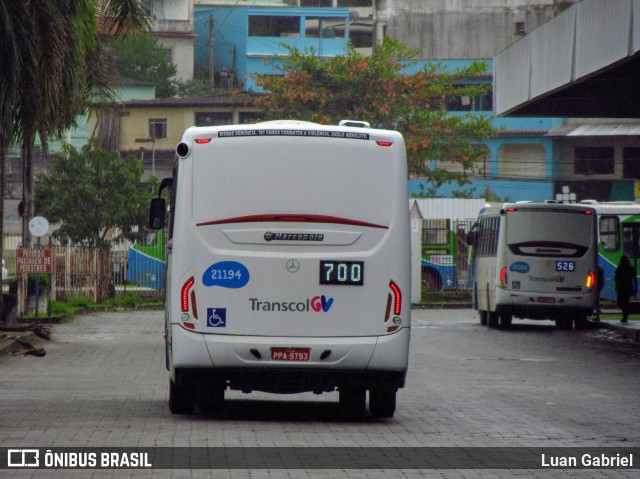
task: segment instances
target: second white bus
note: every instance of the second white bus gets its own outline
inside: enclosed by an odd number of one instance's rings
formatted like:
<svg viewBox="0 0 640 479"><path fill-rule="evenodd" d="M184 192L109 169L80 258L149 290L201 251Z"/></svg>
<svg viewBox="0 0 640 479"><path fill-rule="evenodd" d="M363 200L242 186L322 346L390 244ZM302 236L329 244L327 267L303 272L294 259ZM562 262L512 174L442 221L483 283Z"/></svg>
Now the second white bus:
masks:
<svg viewBox="0 0 640 479"><path fill-rule="evenodd" d="M473 247L471 268L474 306L479 313L481 323L494 327L508 328L513 318L544 319L554 320L560 329L584 328L597 303L597 246L596 213L593 207L585 205L545 203L509 203L485 207L480 211L477 222L469 236L469 242Z"/></svg>

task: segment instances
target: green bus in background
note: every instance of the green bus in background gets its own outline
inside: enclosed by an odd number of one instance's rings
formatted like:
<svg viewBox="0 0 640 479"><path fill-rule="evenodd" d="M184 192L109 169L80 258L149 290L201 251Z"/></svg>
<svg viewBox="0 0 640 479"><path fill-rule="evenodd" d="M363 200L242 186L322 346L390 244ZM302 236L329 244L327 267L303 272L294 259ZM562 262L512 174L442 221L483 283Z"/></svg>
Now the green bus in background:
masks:
<svg viewBox="0 0 640 479"><path fill-rule="evenodd" d="M466 236L472 227L475 220L429 219L423 219L422 224L421 268L422 286L422 291L433 291L463 289L469 288L468 267L468 247L466 243Z"/></svg>
<svg viewBox="0 0 640 479"><path fill-rule="evenodd" d="M143 242L134 244L129 247L129 264L127 276L128 283L133 284L152 289L160 290L164 288L164 281L166 261L165 238L164 230L151 230L146 234Z"/></svg>
<svg viewBox="0 0 640 479"><path fill-rule="evenodd" d="M627 255L632 265L638 272L640 265L640 204L632 202L606 202L600 203L593 201L584 201L580 203L591 204L598 214L598 265L601 269L604 279L604 286L601 291L600 298L609 301L616 302L615 278L615 271L623 255Z"/></svg>

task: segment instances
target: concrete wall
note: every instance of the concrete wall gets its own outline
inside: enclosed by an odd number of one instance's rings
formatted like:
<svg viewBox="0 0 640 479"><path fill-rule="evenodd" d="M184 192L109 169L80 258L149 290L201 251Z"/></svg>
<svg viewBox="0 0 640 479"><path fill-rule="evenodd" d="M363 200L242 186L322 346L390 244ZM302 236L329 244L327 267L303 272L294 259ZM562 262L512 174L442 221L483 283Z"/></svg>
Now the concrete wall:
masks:
<svg viewBox="0 0 640 479"><path fill-rule="evenodd" d="M578 0L555 0L377 0L377 22L385 28L386 35L397 39L413 48L422 48L424 59L482 59L491 58L521 38L516 32L516 23L524 23L525 32L529 32L535 28L552 19L559 11Z"/></svg>

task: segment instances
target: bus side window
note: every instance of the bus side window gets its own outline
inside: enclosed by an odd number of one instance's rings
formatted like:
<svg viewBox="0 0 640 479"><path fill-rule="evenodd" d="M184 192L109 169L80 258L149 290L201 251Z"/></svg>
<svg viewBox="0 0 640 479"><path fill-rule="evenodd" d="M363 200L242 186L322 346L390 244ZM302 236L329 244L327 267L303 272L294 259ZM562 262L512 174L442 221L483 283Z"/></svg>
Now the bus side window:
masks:
<svg viewBox="0 0 640 479"><path fill-rule="evenodd" d="M616 216L602 216L600 219L599 230L600 228L600 242L602 243L604 251L614 252L620 250L620 235L619 218Z"/></svg>

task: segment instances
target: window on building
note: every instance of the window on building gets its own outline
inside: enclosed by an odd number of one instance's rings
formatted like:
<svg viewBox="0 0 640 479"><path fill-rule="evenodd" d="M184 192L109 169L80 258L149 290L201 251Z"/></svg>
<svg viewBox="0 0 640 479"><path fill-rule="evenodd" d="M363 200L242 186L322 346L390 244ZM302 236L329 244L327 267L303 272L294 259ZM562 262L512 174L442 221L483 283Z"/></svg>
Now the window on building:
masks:
<svg viewBox="0 0 640 479"><path fill-rule="evenodd" d="M373 0L337 0L337 8L360 7L372 7Z"/></svg>
<svg viewBox="0 0 640 479"><path fill-rule="evenodd" d="M195 126L211 126L228 125L233 123L233 116L232 112L195 112Z"/></svg>
<svg viewBox="0 0 640 479"><path fill-rule="evenodd" d="M305 22L305 37L310 38L344 38L345 32L345 18L310 17L306 17Z"/></svg>
<svg viewBox="0 0 640 479"><path fill-rule="evenodd" d="M575 147L574 174L590 175L597 174L614 174L614 147Z"/></svg>
<svg viewBox="0 0 640 479"><path fill-rule="evenodd" d="M502 178L545 178L547 175L546 171L547 167L546 154L545 148L538 144L515 143L511 144L504 144L500 146L497 153L498 165L498 176Z"/></svg>
<svg viewBox="0 0 640 479"><path fill-rule="evenodd" d="M164 50L163 48L164 54L164 60L168 62L173 62L173 49L169 48L165 48Z"/></svg>
<svg viewBox="0 0 640 479"><path fill-rule="evenodd" d="M448 111L493 111L493 98L492 91L488 91L485 95L473 97L462 95L453 95L448 97L445 101L445 106ZM461 87L463 85L455 85Z"/></svg>
<svg viewBox="0 0 640 479"><path fill-rule="evenodd" d="M599 221L600 236L600 240L605 251L618 251L620 247L619 220L617 216L602 216Z"/></svg>
<svg viewBox="0 0 640 479"><path fill-rule="evenodd" d="M167 119L149 119L148 123L149 129L149 137L154 139L167 138Z"/></svg>
<svg viewBox="0 0 640 479"><path fill-rule="evenodd" d="M300 37L300 26L301 18L297 16L272 16L254 15L248 17L249 27L249 36L256 37Z"/></svg>
<svg viewBox="0 0 640 479"><path fill-rule="evenodd" d="M352 45L356 48L373 48L373 30L371 25L361 25L352 23L349 28L349 40Z"/></svg>
<svg viewBox="0 0 640 479"><path fill-rule="evenodd" d="M526 35L526 33L525 22L516 22L515 25L515 35L518 36L522 36Z"/></svg>
<svg viewBox="0 0 640 479"><path fill-rule="evenodd" d="M303 7L332 7L332 0L300 0L300 6Z"/></svg>
<svg viewBox="0 0 640 479"><path fill-rule="evenodd" d="M640 148L636 147L624 147L623 150L623 178L628 179L640 179Z"/></svg>

